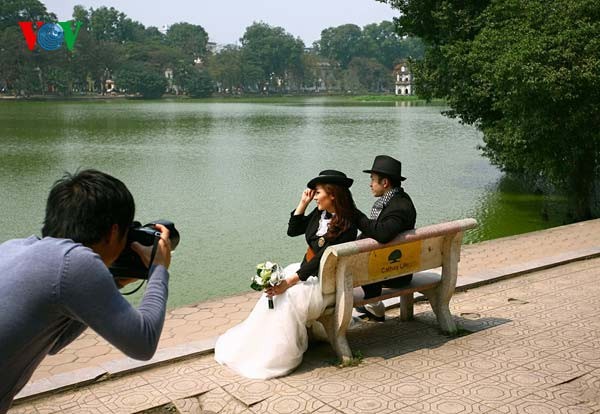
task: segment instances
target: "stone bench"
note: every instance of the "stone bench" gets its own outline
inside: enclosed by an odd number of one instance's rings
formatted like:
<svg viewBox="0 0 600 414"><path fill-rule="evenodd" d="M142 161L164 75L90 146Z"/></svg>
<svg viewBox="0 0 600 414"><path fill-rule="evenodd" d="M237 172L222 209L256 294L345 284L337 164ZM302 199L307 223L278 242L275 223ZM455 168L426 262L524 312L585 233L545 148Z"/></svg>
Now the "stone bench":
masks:
<svg viewBox="0 0 600 414"><path fill-rule="evenodd" d="M346 338L346 331L352 316L353 307L394 297L400 297L401 320L410 320L413 315L413 298L415 292L420 292L428 299L436 316L441 329L447 333L455 333L457 329L449 310L449 303L456 286L457 270L464 231L477 227L477 222L473 219L465 219L423 227L402 233L389 243L381 244L372 239L364 239L328 247L321 258L319 274L325 309L319 320L323 324L330 343L340 359L346 361L353 356ZM410 284L401 288L384 288L381 296L364 300L360 286L395 278L412 273L414 277ZM441 274L425 271L441 267Z"/></svg>

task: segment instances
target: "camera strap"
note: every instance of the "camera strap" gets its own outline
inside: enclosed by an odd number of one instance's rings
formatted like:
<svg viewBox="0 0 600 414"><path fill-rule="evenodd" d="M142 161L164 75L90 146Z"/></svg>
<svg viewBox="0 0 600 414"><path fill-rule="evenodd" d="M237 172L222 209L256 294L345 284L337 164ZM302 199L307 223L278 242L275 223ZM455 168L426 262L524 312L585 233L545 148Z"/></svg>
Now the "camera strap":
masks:
<svg viewBox="0 0 600 414"><path fill-rule="evenodd" d="M147 280L149 280L150 274L150 270L152 266L153 262L155 258L161 233L159 231L155 236L152 250L148 268L148 272L146 280L142 280L140 284L133 290L129 292L122 293L122 295L130 295L138 291L144 285Z"/></svg>

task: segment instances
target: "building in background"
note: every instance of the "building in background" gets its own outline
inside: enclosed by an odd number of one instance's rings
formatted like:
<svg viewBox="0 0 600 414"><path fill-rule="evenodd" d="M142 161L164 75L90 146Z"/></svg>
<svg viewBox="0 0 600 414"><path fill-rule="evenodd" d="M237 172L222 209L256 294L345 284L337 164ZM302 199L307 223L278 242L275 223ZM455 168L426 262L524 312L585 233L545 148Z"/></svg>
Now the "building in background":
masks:
<svg viewBox="0 0 600 414"><path fill-rule="evenodd" d="M412 73L410 70L409 62L405 60L401 60L394 68L395 86L395 95L414 95L413 84L413 78Z"/></svg>

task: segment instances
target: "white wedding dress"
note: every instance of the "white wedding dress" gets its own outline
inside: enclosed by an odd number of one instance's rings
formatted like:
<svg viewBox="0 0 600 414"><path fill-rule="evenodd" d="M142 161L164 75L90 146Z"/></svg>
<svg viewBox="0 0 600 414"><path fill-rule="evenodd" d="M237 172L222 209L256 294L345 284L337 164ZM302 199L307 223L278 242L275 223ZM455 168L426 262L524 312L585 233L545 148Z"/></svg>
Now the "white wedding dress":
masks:
<svg viewBox="0 0 600 414"><path fill-rule="evenodd" d="M322 314L323 306L320 284L317 277L311 276L305 282L301 281L288 289L282 294L274 297L274 309L269 309L267 297L263 294L246 320L230 329L218 338L215 347L215 360L221 364L229 367L242 376L255 379L266 379L286 375L299 365L308 345L307 327ZM286 276L294 274L298 269L300 264L296 263L286 267L284 271Z"/></svg>

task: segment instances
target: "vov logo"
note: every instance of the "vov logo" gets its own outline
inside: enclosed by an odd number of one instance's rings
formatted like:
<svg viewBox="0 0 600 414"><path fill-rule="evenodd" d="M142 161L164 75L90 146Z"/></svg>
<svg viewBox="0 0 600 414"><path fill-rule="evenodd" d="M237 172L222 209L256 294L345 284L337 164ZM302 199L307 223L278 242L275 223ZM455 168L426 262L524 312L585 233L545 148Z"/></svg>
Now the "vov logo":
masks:
<svg viewBox="0 0 600 414"><path fill-rule="evenodd" d="M34 30L34 22L28 21L18 22L26 41L29 50L33 51L35 47L36 43L43 49L49 51L53 51L59 49L64 42L68 50L72 51L82 23L75 21L69 21L54 23L35 22L37 30ZM75 23L75 30L72 29L72 23Z"/></svg>

